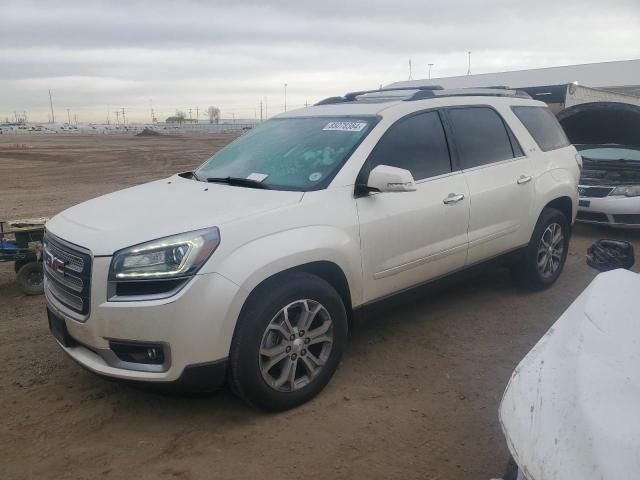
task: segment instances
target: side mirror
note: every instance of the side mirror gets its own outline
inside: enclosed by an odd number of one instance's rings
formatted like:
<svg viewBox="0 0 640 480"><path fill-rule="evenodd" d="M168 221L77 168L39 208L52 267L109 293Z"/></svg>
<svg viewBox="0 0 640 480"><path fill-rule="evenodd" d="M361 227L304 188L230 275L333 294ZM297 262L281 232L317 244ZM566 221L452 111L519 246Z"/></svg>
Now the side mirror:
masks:
<svg viewBox="0 0 640 480"><path fill-rule="evenodd" d="M379 165L370 172L367 184L367 191L388 192L404 192L416 190L414 178L409 170L385 165Z"/></svg>

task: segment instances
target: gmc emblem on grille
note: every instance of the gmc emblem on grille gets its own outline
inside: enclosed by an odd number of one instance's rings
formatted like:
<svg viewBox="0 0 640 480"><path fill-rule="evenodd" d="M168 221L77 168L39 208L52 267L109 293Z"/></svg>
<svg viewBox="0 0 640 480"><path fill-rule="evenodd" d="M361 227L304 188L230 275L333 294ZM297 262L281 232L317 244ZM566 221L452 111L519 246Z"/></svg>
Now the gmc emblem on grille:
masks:
<svg viewBox="0 0 640 480"><path fill-rule="evenodd" d="M45 256L44 260L47 266L48 266L53 270L60 273L63 273L62 268L66 263L51 253L45 250Z"/></svg>

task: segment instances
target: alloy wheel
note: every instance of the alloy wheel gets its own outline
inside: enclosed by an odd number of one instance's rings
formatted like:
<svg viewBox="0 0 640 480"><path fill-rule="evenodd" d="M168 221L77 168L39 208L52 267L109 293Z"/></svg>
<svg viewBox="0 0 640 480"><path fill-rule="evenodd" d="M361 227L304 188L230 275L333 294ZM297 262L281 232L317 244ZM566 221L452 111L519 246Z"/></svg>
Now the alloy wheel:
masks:
<svg viewBox="0 0 640 480"><path fill-rule="evenodd" d="M263 379L272 388L281 392L291 392L301 389L315 379L324 367L330 355L333 342L333 322L326 308L318 302L310 299L301 299L288 304L275 315L267 326L260 345L259 364Z"/></svg>
<svg viewBox="0 0 640 480"><path fill-rule="evenodd" d="M550 278L557 272L560 267L562 261L564 250L564 237L560 223L551 223L545 230L540 240L537 253L537 267L540 274L545 278Z"/></svg>

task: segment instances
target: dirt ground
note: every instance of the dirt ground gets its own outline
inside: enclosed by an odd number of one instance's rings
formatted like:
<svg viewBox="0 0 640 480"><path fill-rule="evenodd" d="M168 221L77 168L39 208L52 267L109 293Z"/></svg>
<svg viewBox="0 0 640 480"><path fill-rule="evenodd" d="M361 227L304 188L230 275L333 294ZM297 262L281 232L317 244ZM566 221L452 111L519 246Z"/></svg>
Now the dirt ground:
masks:
<svg viewBox="0 0 640 480"><path fill-rule="evenodd" d="M447 289L421 290L403 298L401 304L378 309L351 338L349 349L333 381L315 400L295 410L279 414L266 414L247 408L226 391L207 397L187 397L154 393L106 381L79 368L58 347L47 330L44 296L25 297L14 283L13 265L0 263L0 479L197 479L248 478L485 479L500 475L509 456L496 415L500 399L512 369L596 274L585 264L584 253L594 239L607 237L631 239L639 250L640 234L581 226L576 227L566 267L555 287L540 293L526 293L512 287L506 270L495 267L456 280ZM192 168L231 139L227 136L157 137L112 136L23 136L0 136L0 218L52 215L76 203L107 192ZM15 143L28 144L32 148L14 148Z"/></svg>

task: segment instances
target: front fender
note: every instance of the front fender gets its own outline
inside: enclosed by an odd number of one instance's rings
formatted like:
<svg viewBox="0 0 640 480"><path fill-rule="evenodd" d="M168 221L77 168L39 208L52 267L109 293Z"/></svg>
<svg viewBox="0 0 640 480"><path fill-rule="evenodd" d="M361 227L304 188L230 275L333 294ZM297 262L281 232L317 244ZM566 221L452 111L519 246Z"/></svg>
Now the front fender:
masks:
<svg viewBox="0 0 640 480"><path fill-rule="evenodd" d="M351 235L344 231L328 225L317 225L298 228L279 232L256 239L241 246L227 255L223 262L216 267L217 272L239 285L244 292L249 293L264 280L283 271L312 262L327 261L336 264L343 272L347 280L353 305L361 303L362 293L360 249L357 234Z"/></svg>

